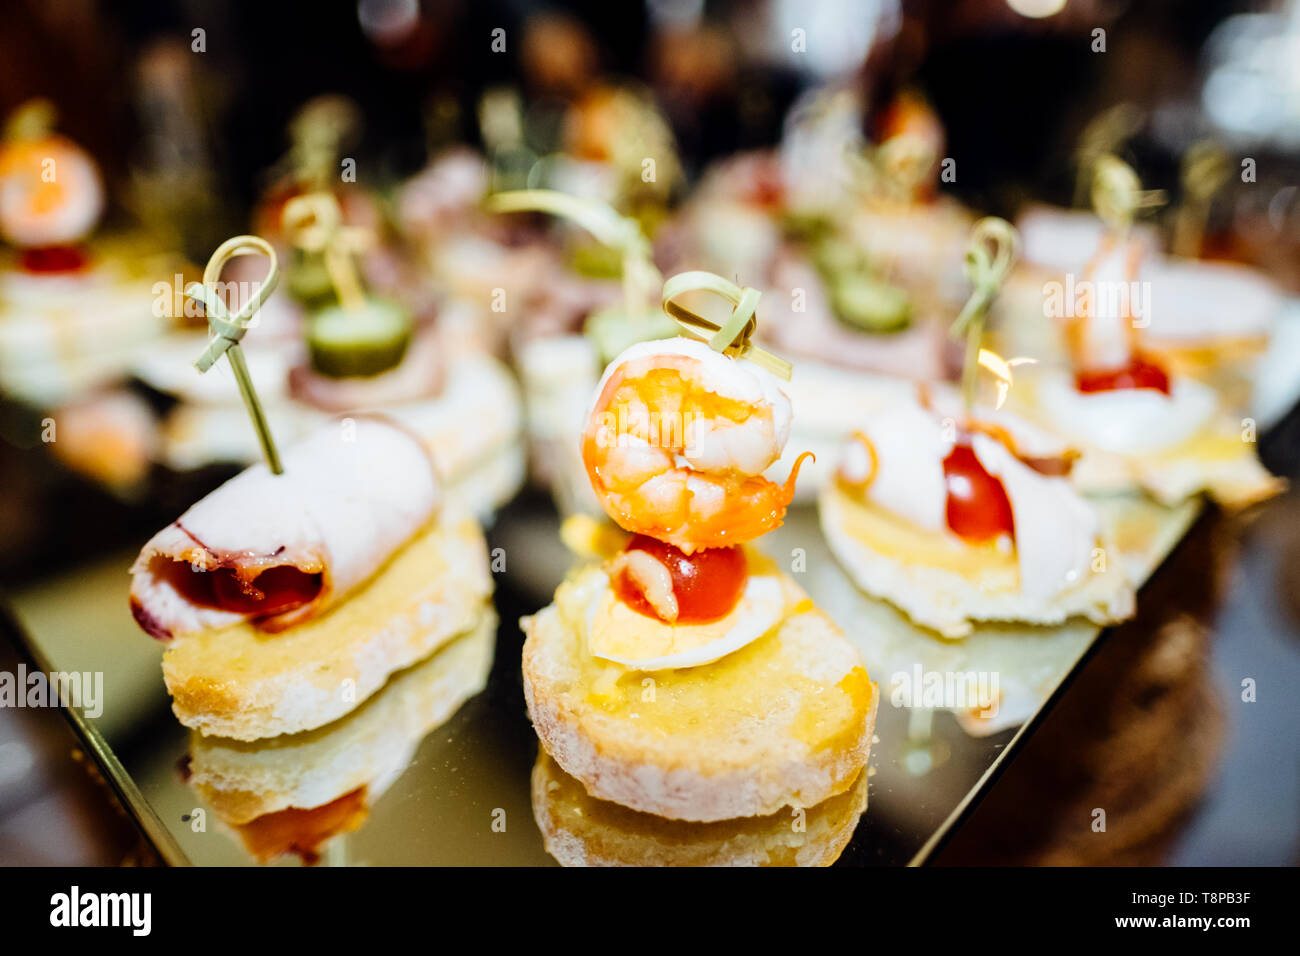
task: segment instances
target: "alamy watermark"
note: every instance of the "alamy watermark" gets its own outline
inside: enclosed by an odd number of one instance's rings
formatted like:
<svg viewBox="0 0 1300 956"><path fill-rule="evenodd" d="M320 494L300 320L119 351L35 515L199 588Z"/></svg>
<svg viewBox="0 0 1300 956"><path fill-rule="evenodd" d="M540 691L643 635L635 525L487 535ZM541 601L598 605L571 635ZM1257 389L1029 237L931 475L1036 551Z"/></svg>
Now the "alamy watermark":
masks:
<svg viewBox="0 0 1300 956"><path fill-rule="evenodd" d="M601 448L624 448L643 443L651 447L683 451L689 454L695 451L696 426L700 415L696 413L665 412L649 411L645 406L621 404L614 410L606 410L596 415L596 443Z"/></svg>
<svg viewBox="0 0 1300 956"><path fill-rule="evenodd" d="M0 671L0 707L78 707L89 718L99 718L103 709L103 672L28 671L25 664L19 663L16 672Z"/></svg>
<svg viewBox="0 0 1300 956"><path fill-rule="evenodd" d="M1151 282L1138 280L1128 281L1077 279L1072 273L1065 273L1064 281L1052 280L1043 284L1044 316L1050 318L1077 318L1082 317L1108 319L1119 318L1131 321L1134 328L1146 328L1150 323L1152 314Z"/></svg>
<svg viewBox="0 0 1300 956"><path fill-rule="evenodd" d="M185 295L184 289L187 284L184 275L177 273L170 282L163 280L154 283L151 290L153 295L152 312L156 318L165 318L180 315L195 319L205 313L201 302ZM232 314L238 312L244 304L255 299L262 287L262 280L243 280L239 281L218 281L213 283L212 288L216 296L224 301ZM244 324L249 328L256 328L259 322L260 310Z"/></svg>
<svg viewBox="0 0 1300 956"><path fill-rule="evenodd" d="M897 671L891 677L889 683L891 704L896 707L944 709L971 712L986 720L997 716L1001 699L998 672L974 671L925 671L918 662L910 671Z"/></svg>

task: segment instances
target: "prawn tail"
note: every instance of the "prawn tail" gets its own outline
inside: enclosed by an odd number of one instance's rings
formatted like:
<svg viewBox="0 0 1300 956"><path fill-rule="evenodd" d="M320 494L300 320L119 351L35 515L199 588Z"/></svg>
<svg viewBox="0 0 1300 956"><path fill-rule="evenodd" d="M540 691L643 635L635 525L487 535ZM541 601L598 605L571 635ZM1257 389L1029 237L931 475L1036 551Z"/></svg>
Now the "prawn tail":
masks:
<svg viewBox="0 0 1300 956"><path fill-rule="evenodd" d="M797 479L805 458L811 458L815 463L815 454L811 451L805 451L798 456L793 465L790 473L782 487L782 493L783 505L788 505L793 498Z"/></svg>

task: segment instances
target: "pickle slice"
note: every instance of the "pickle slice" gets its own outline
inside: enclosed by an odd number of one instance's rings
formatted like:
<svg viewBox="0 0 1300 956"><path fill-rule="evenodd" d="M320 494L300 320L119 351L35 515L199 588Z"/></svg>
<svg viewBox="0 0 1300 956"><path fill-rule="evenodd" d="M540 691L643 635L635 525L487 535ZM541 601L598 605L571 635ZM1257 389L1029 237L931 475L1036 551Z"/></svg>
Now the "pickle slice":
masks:
<svg viewBox="0 0 1300 956"><path fill-rule="evenodd" d="M870 332L892 332L907 327L911 318L911 303L908 294L899 288L860 272L839 275L832 281L831 296L832 308L840 320L856 328Z"/></svg>
<svg viewBox="0 0 1300 956"><path fill-rule="evenodd" d="M291 295L309 309L320 309L337 301L332 282L322 255L318 253L308 253L301 250L295 250L291 268L288 273L288 287Z"/></svg>
<svg viewBox="0 0 1300 956"><path fill-rule="evenodd" d="M322 374L337 378L374 376L395 367L404 357L412 336L412 321L407 311L395 303L383 300L368 299L363 308L350 312L340 306L327 307L309 318L307 324L307 341L312 368Z"/></svg>

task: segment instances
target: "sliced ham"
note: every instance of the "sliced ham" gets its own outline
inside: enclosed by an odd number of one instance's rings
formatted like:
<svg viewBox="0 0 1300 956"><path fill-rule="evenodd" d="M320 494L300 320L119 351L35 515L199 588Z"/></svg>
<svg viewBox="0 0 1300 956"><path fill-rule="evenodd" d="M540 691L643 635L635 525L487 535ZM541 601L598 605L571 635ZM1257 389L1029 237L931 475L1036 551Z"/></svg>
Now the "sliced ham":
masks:
<svg viewBox="0 0 1300 956"><path fill-rule="evenodd" d="M282 454L284 474L273 475L264 463L252 466L198 502L146 544L132 569L131 607L140 626L159 640L251 619L266 631L278 631L320 614L373 574L433 516L441 495L431 460L418 439L396 425L372 416L334 422Z"/></svg>
<svg viewBox="0 0 1300 956"><path fill-rule="evenodd" d="M973 448L983 468L1003 483L1014 517L1016 550L1022 593L1035 599L1047 600L1081 582L1087 576L1098 531L1098 520L1095 512L1074 490L1066 478L1046 477L1013 455L1001 442L982 434L975 434L972 439Z"/></svg>

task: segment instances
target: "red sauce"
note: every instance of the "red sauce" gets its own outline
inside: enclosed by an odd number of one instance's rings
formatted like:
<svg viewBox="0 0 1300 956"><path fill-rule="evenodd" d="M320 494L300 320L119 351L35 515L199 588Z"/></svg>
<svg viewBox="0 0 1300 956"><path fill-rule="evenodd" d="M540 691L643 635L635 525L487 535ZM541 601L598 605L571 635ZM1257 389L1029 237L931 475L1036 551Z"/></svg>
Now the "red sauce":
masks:
<svg viewBox="0 0 1300 956"><path fill-rule="evenodd" d="M1135 355L1129 365L1123 368L1100 371L1081 371L1076 373L1076 387L1080 392L1089 393L1125 389L1153 389L1168 395L1170 391L1169 376L1160 365L1148 359Z"/></svg>
<svg viewBox="0 0 1300 956"><path fill-rule="evenodd" d="M624 550L644 550L668 567L678 605L678 617L674 623L687 624L705 623L721 619L734 610L745 587L747 577L744 551L738 546L703 549L688 555L672 545L645 535L636 535ZM646 616L661 620L635 583L625 570L614 583L615 593L627 606Z"/></svg>
<svg viewBox="0 0 1300 956"><path fill-rule="evenodd" d="M26 272L44 274L79 271L88 264L89 258L84 248L77 245L62 245L58 246L37 247L24 249L21 256L21 266Z"/></svg>
<svg viewBox="0 0 1300 956"><path fill-rule="evenodd" d="M328 840L341 833L356 831L368 816L367 788L362 786L324 805L309 809L291 807L258 817L238 827L246 847L259 861L266 862L287 853L297 854L306 865L314 865L320 861L320 848Z"/></svg>
<svg viewBox="0 0 1300 956"><path fill-rule="evenodd" d="M288 611L308 603L319 594L323 582L321 573L309 574L287 564L265 570L245 584L231 568L221 568L211 571L196 570L187 566L179 587L187 598L194 603L242 614L265 617Z"/></svg>
<svg viewBox="0 0 1300 956"><path fill-rule="evenodd" d="M947 489L946 520L952 531L963 539L976 542L986 541L1003 534L1014 537L1014 521L1010 502L1002 483L982 466L969 443L957 443L943 462Z"/></svg>

